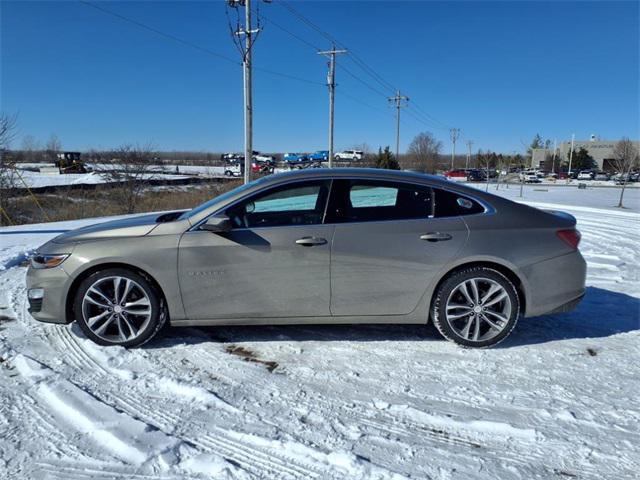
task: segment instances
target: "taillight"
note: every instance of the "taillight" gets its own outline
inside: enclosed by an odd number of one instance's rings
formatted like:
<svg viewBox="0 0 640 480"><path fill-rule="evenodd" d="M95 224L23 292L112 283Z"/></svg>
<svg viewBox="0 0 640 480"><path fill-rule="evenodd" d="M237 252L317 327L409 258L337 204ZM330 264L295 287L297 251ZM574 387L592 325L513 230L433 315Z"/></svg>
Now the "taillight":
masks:
<svg viewBox="0 0 640 480"><path fill-rule="evenodd" d="M566 243L573 249L577 249L581 239L581 233L576 229L567 229L563 230L556 231L557 236Z"/></svg>

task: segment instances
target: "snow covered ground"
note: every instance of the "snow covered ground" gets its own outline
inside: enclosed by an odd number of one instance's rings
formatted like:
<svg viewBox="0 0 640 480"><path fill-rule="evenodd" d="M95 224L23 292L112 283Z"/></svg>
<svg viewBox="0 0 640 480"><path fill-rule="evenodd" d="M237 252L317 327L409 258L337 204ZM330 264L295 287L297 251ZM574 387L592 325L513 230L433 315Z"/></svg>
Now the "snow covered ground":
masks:
<svg viewBox="0 0 640 480"><path fill-rule="evenodd" d="M114 180L105 175L98 172L93 172L81 174L52 174L28 171L21 171L20 174L24 182L18 177L15 178L15 186L18 188L23 188L25 183L30 188L37 188L53 186L80 185L90 185L106 183L110 182ZM173 180L180 180L190 178L186 175L170 174L161 173L143 174L142 179Z"/></svg>
<svg viewBox="0 0 640 480"><path fill-rule="evenodd" d="M431 327L410 326L228 327L171 330L163 337L138 350L95 346L74 326L43 325L32 320L25 309L24 254L65 229L92 222L85 221L0 229L0 438L0 478L43 479L115 478L119 479L258 478L353 479L429 478L438 479L636 479L640 468L640 267L640 217L637 194L628 196L629 210L611 209L618 197L593 198L574 188L535 193L526 189L524 200L537 206L561 208L575 215L583 235L581 249L588 263L588 293L576 312L522 320L508 340L492 350L465 350L441 339ZM497 193L515 197L520 191L512 187Z"/></svg>

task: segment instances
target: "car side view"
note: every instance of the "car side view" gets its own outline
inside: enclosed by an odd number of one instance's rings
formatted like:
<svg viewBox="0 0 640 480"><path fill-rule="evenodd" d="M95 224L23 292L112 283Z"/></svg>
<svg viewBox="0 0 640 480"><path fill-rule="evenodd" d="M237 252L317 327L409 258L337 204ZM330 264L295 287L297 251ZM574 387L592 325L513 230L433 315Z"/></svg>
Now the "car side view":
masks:
<svg viewBox="0 0 640 480"><path fill-rule="evenodd" d="M344 168L304 170L268 176L234 189L189 211L144 215L91 226L67 232L42 245L32 257L26 280L31 315L39 321L64 324L76 321L87 336L100 345L138 346L153 338L167 321L176 326L284 324L352 324L359 323L426 324L430 319L444 337L467 347L489 347L508 337L520 317L530 317L573 309L585 293L586 265L578 249L580 237L574 217L562 212L540 210L434 176L385 170Z"/></svg>

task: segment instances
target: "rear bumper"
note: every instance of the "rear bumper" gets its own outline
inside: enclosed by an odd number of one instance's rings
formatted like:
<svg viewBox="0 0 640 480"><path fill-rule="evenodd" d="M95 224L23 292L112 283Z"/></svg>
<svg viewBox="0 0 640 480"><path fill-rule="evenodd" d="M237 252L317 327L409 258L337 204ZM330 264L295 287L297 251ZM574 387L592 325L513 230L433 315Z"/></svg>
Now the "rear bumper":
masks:
<svg viewBox="0 0 640 480"><path fill-rule="evenodd" d="M558 307L552 311L547 313L550 314L564 313L572 311L577 307L584 297L584 293L578 297Z"/></svg>
<svg viewBox="0 0 640 480"><path fill-rule="evenodd" d="M586 263L579 251L574 252L528 266L521 269L529 284L525 317L532 317L552 313L565 312L573 309L579 303L585 292L586 270Z"/></svg>

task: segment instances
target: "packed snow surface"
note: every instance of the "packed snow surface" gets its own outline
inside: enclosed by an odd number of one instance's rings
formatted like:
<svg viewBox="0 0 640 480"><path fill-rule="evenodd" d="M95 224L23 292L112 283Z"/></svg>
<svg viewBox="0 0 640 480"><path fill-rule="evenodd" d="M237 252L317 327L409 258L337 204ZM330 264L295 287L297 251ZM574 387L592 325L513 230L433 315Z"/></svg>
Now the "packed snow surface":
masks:
<svg viewBox="0 0 640 480"><path fill-rule="evenodd" d="M591 197L574 188L537 193L528 188L523 200L544 208L560 208L575 215L583 236L581 249L588 263L587 295L575 312L522 320L509 338L494 350L466 350L441 339L431 326L328 326L176 328L140 349L100 347L87 340L76 326L45 325L34 321L26 311L24 279L26 254L61 231L101 220L22 226L0 230L0 433L0 478L20 479L254 479L259 478L306 479L615 479L636 478L640 469L640 217L637 193L628 195L628 210L615 209L617 189ZM497 192L519 200L517 188Z"/></svg>

